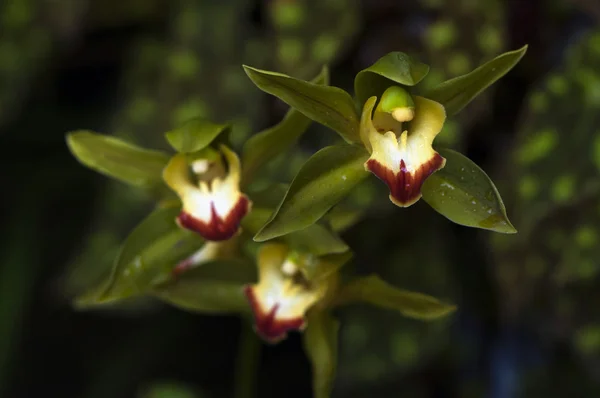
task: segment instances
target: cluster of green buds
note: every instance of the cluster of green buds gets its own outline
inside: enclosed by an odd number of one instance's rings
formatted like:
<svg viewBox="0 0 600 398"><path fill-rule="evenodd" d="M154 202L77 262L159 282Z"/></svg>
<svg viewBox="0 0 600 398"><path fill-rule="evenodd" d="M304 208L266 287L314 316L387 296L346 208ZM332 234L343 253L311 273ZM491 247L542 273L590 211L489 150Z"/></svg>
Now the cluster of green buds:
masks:
<svg viewBox="0 0 600 398"><path fill-rule="evenodd" d="M375 275L353 276L345 271L353 253L339 235L353 223L334 223L332 210L346 211L340 203L370 172L387 184L393 204L406 208L423 197L434 209L456 223L506 233L516 232L509 222L500 195L487 175L468 158L452 150L432 147L435 138L442 130L446 117L464 108L475 96L510 70L520 59L527 48L503 54L466 75L447 81L428 93L417 93L413 87L424 78L430 68L402 53L390 53L356 75L354 98L342 89L330 86L327 67L311 83L277 73L244 67L255 85L292 106L282 122L248 138L238 157L229 141L230 126L196 118L164 135L175 154L145 149L109 136L80 130L67 134L68 147L82 164L106 175L142 189L156 198L156 208L127 237L106 279L74 300L79 307L100 306L137 296L152 296L184 309L204 313L232 313L250 317L260 338L275 344L294 331L303 331L306 350L313 364L315 396L329 397L335 371L338 324L332 311L341 306L361 301L393 310L413 318L434 319L451 313L455 307L423 294L399 289ZM264 166L277 155L291 149L313 119L339 133L346 142L321 149L309 158L289 185L271 181ZM347 209L348 213L359 214L363 209Z"/></svg>

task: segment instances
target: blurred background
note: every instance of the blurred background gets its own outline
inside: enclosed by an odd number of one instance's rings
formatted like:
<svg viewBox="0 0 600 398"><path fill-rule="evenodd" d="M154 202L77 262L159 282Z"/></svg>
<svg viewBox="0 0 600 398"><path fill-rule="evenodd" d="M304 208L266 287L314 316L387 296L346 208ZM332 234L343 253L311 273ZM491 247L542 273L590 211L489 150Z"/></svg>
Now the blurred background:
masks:
<svg viewBox="0 0 600 398"><path fill-rule="evenodd" d="M237 150L249 135L277 122L288 108L255 88L242 72L241 63L309 79L326 63L331 66L332 84L351 91L354 74L391 50L409 52L433 66L423 85L430 86L470 70L500 53L529 43L529 51L518 66L448 123L435 143L461 150L488 171L498 185L519 235L504 236L455 226L421 202L402 212L388 201L385 186L371 178L347 200L356 207L371 203L361 220L343 235L357 254L353 265L359 273L377 272L400 287L424 292L458 304L460 310L451 318L430 323L404 319L393 312L358 306L341 309L340 359L334 397L475 398L599 397L600 385L600 2L592 0L368 0L205 0L1 0L0 5L0 161L3 187L0 197L0 397L121 398L231 397L240 324L236 317L195 315L147 299L107 310L81 312L71 308L72 297L94 283L109 268L123 238L151 208L152 201L135 190L81 167L68 152L64 137L68 130L89 129L114 135L147 147L165 148L162 133L196 115L234 123L232 141ZM257 397L311 397L310 368L297 334L279 345L263 347ZM301 140L301 149L280 157L270 166L273 178L288 182L312 151L337 141L335 133L315 124Z"/></svg>

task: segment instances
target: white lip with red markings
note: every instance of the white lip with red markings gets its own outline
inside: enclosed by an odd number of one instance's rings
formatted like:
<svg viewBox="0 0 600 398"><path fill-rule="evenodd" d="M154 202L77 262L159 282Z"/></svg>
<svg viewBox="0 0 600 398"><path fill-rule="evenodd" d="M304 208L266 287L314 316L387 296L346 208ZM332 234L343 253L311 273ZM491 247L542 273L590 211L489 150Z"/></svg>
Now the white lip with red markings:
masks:
<svg viewBox="0 0 600 398"><path fill-rule="evenodd" d="M240 191L240 175L241 167L239 159L236 154L225 146L221 146L221 152L224 156L228 164L228 173L223 177L216 177L209 181L204 181L194 184L189 176L188 163L184 155L180 154L173 157L163 172L163 177L168 186L176 192L182 201L182 210L177 219L178 224L182 227L199 233L204 239L211 241L221 241L230 239L238 232L240 223L243 217L250 211L251 203L247 196ZM205 170L193 167L197 171Z"/></svg>
<svg viewBox="0 0 600 398"><path fill-rule="evenodd" d="M245 292L253 312L255 320L255 329L260 336L267 341L274 343L284 339L290 331L301 330L306 326L305 315L308 310L325 297L329 286L326 280L315 283L308 282L303 276L297 264L289 258L289 251L286 245L278 244L266 244L261 247L258 257L259 280L257 284L245 287Z"/></svg>
<svg viewBox="0 0 600 398"><path fill-rule="evenodd" d="M361 121L361 137L365 146L372 155L365 163L365 169L371 172L387 184L390 191L390 200L399 207L407 207L418 201L421 197L421 188L423 183L431 174L445 166L445 159L434 150L432 146L434 139L441 130L445 120L445 109L440 103L417 96L413 98L415 103L414 118L412 113L404 112L399 109L383 115L377 109L373 117L373 109L376 101L376 97L371 97L365 104ZM407 121L411 123L407 130L402 129L402 123Z"/></svg>

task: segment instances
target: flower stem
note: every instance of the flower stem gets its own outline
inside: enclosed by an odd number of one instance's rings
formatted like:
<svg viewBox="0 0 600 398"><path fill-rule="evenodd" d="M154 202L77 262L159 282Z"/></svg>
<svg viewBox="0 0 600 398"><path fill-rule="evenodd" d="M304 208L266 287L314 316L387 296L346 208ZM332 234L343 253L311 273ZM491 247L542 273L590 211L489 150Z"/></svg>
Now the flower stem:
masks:
<svg viewBox="0 0 600 398"><path fill-rule="evenodd" d="M235 377L234 398L253 398L256 394L257 383L256 382L259 365L261 345L261 343L251 326L246 320L242 320L242 324L238 348L238 352Z"/></svg>

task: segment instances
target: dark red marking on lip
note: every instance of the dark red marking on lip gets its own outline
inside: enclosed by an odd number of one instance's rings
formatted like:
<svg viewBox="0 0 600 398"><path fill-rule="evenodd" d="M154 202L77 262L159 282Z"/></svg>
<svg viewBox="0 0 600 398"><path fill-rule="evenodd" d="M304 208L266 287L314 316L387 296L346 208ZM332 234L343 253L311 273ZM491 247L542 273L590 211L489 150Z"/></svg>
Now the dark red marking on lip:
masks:
<svg viewBox="0 0 600 398"><path fill-rule="evenodd" d="M177 221L181 227L185 228L198 233L205 239L211 241L221 241L230 239L237 233L241 220L249 212L250 204L248 198L244 196L240 196L235 206L230 211L224 219L219 217L216 212L214 204L211 201L211 217L210 222L206 223L183 211L177 216Z"/></svg>
<svg viewBox="0 0 600 398"><path fill-rule="evenodd" d="M286 338L289 331L300 330L304 327L305 323L304 318L280 319L276 318L279 305L274 306L266 312L261 306L253 290L253 286L246 286L243 291L249 302L253 312L255 321L255 328L258 334L266 341L272 343L276 343Z"/></svg>
<svg viewBox="0 0 600 398"><path fill-rule="evenodd" d="M421 188L425 180L434 172L444 167L445 163L445 159L436 152L432 158L427 162L423 163L418 169L411 173L407 169L404 160L400 160L400 170L397 174L374 159L369 159L366 163L366 168L381 180L386 183L390 191L390 199L397 205L403 207L407 207L413 204L419 200L421 196Z"/></svg>

